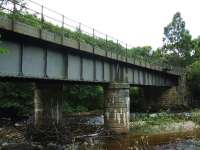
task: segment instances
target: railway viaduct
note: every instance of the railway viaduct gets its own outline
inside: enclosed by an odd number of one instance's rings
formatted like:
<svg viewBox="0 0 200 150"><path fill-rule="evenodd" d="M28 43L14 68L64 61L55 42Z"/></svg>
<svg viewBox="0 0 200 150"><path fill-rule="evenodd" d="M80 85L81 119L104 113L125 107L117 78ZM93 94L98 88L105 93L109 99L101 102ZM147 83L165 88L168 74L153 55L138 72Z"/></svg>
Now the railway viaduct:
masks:
<svg viewBox="0 0 200 150"><path fill-rule="evenodd" d="M34 113L36 126L41 126L45 124L59 124L62 119L62 88L63 84L69 84L73 82L80 83L102 84L105 88L105 113L104 115L105 125L115 131L120 133L129 131L129 105L130 101L129 94L129 90L130 86L139 86L148 88L155 87L164 89L160 96L165 98L165 101L169 99L172 92L181 97L179 90L180 81L182 73L181 70L174 67L157 65L150 63L152 62L132 58L127 55L121 55L75 40L67 38L60 34L54 33L47 30L31 26L17 20L14 20L6 16L0 16L0 31L2 38L0 46L9 50L8 52L0 55L0 80L21 80L29 82L34 82L34 101L35 111Z"/></svg>

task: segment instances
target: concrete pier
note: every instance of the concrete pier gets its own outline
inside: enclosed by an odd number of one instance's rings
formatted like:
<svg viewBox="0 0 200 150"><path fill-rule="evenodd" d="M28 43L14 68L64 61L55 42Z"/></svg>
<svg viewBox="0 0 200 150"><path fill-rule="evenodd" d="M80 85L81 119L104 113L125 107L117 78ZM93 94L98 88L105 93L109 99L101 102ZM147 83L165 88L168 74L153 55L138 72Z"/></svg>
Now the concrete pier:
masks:
<svg viewBox="0 0 200 150"><path fill-rule="evenodd" d="M39 128L48 126L60 125L62 121L62 98L63 100L62 93L62 84L50 83L42 82L38 83L35 83L34 88L34 123L35 127Z"/></svg>
<svg viewBox="0 0 200 150"><path fill-rule="evenodd" d="M105 89L105 106L104 119L105 127L108 128L117 133L127 133L129 130L129 119L130 109L130 105L129 88L130 88L129 84L125 83L110 83Z"/></svg>

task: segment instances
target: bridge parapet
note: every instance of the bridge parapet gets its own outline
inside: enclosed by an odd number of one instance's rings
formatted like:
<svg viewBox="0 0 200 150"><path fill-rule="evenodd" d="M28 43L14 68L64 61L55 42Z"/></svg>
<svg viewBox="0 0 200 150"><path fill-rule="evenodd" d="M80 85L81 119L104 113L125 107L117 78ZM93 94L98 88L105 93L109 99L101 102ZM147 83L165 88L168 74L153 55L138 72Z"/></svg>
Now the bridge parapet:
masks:
<svg viewBox="0 0 200 150"><path fill-rule="evenodd" d="M34 16L35 10L29 9L31 8L26 7L26 13L23 12L20 17L15 17L16 6L20 6L20 4L12 3L15 1L8 0L10 3L11 4L3 9L9 11L0 15L1 22L0 23L0 28L4 30L10 31L27 36L39 39L56 44L72 48L75 50L79 50L80 52L84 52L107 58L114 60L131 64L141 67L149 69L169 73L167 74L181 75L183 71L181 68L171 66L167 65L156 64L149 60L145 60L136 56L132 57L127 53L128 49L126 44L120 41L87 26L73 20L70 21L76 24L73 26L67 24L69 20L63 15L49 9L41 5L31 1L35 5L42 8L42 11L38 13L38 9L34 19L36 20L39 25L33 25L23 20L27 19L25 14L27 13ZM117 51L121 50L119 53L113 52L113 49L109 49L109 46L106 46L106 48L101 48L94 44L98 39L103 40L107 43L111 42L117 45ZM45 14L45 10L47 10L61 16L62 20L57 20L54 18L48 16L48 14ZM59 32L53 32L44 27L46 24L55 25L59 30ZM78 38L76 39L66 37L67 32L74 32L74 34L77 34ZM87 36L90 40L89 45L86 41L81 40L79 36ZM10 9L10 5L13 5L13 8Z"/></svg>

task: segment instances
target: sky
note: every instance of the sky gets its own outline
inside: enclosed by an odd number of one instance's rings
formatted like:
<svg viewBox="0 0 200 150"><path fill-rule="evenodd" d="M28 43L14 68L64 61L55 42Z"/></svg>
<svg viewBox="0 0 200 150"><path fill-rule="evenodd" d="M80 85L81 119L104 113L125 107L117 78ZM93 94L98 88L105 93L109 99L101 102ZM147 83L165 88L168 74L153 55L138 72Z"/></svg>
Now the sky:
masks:
<svg viewBox="0 0 200 150"><path fill-rule="evenodd" d="M32 0L65 15L67 17L80 22L118 39L127 43L131 46L137 47L138 46L151 46L155 48L162 46L162 42L164 27L171 22L173 15L178 11L181 13L182 17L186 23L186 27L190 32L193 38L197 37L200 33L200 0L55 0Z"/></svg>

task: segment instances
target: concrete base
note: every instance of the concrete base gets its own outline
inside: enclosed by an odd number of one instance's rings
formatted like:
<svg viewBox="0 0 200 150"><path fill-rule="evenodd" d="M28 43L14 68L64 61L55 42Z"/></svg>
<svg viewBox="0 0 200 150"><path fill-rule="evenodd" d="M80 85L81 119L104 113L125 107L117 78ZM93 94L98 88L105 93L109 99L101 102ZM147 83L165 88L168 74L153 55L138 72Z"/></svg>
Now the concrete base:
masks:
<svg viewBox="0 0 200 150"><path fill-rule="evenodd" d="M105 127L108 128L117 133L127 133L129 130L129 119L130 109L130 105L129 88L130 88L129 84L125 83L111 83L105 90L105 110L104 119Z"/></svg>
<svg viewBox="0 0 200 150"><path fill-rule="evenodd" d="M34 90L34 107L35 105L34 114L34 124L36 128L39 128L47 126L53 126L61 124L62 120L62 84L48 83L44 83L40 82L42 83L35 83Z"/></svg>

